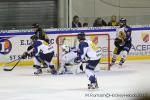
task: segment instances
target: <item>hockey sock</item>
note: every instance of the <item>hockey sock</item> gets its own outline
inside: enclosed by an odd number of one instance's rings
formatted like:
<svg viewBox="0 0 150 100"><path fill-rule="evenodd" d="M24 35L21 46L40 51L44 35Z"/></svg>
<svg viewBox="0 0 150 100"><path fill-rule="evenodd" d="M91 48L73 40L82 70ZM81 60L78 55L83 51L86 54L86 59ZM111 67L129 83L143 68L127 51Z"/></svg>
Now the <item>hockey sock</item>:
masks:
<svg viewBox="0 0 150 100"><path fill-rule="evenodd" d="M115 54L113 54L112 63L115 63L116 61L117 55Z"/></svg>
<svg viewBox="0 0 150 100"><path fill-rule="evenodd" d="M89 79L91 83L96 83L96 79L95 76L90 76Z"/></svg>
<svg viewBox="0 0 150 100"><path fill-rule="evenodd" d="M127 51L122 51L121 59L119 63L121 65L124 63L127 56Z"/></svg>
<svg viewBox="0 0 150 100"><path fill-rule="evenodd" d="M126 59L127 55L127 51L122 51L121 56L121 58Z"/></svg>

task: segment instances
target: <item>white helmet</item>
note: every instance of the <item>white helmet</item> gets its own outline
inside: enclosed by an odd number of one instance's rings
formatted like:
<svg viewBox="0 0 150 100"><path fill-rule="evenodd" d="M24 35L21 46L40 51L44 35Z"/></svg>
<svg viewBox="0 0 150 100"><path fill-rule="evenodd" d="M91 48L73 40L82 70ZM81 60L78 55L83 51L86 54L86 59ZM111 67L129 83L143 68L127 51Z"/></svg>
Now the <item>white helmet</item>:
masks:
<svg viewBox="0 0 150 100"><path fill-rule="evenodd" d="M66 52L69 52L70 47L64 44L64 45L61 46L62 50Z"/></svg>

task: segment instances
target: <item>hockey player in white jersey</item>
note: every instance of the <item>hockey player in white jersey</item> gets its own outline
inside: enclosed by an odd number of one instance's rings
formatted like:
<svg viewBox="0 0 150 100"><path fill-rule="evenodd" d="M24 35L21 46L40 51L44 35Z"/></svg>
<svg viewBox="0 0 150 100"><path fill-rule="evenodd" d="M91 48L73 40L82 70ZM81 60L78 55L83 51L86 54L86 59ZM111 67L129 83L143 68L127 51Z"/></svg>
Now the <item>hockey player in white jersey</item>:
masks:
<svg viewBox="0 0 150 100"><path fill-rule="evenodd" d="M73 48L72 46L72 48L64 44L64 45L61 46L62 50L62 54L60 56L60 63L61 61L60 67L58 73L59 74L63 74L67 72L68 72L68 70L66 66L66 64L69 64L74 65L74 59L77 58L77 51L75 47Z"/></svg>
<svg viewBox="0 0 150 100"><path fill-rule="evenodd" d="M85 39L85 35L84 33L80 33L79 35L78 33L78 39L80 43L79 44L79 49L78 56L75 61L76 62L82 62L82 59L83 61L85 57L89 58L89 61L88 59L86 67L85 72L87 75L90 82L90 84L88 84L88 89L93 89L98 88L98 85L96 77L94 71L95 68L100 61L101 55L101 50L97 47L96 46L92 41L88 40Z"/></svg>
<svg viewBox="0 0 150 100"><path fill-rule="evenodd" d="M34 60L34 65L33 65L37 70L38 71L34 72L35 75L42 74L42 72L41 63L43 62L53 71L50 73L55 74L56 74L56 71L53 64L52 66L50 63L54 55L54 48L48 44L48 43L43 40L36 39L38 38L34 35L31 37L32 44L31 42L32 49L29 51L30 50L26 50L29 52L25 52L22 57L23 59L27 57L28 56L35 57L33 58Z"/></svg>

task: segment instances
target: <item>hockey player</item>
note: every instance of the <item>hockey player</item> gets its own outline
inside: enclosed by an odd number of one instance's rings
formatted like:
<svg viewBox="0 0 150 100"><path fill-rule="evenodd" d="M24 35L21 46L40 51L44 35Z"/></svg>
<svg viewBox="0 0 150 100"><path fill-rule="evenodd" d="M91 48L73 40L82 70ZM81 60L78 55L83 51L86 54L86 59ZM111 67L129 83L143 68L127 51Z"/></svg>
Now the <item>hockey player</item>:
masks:
<svg viewBox="0 0 150 100"><path fill-rule="evenodd" d="M79 35L78 33L78 39L80 43L79 42L79 47L78 56L75 61L76 62L82 62L86 56L89 60L88 59L87 63L86 67L85 72L87 75L90 82L90 84L88 84L88 89L93 89L98 88L98 85L96 77L94 73L94 70L97 65L100 61L101 55L101 50L96 47L96 46L92 41L88 40L85 39L85 35L84 33L80 33Z"/></svg>
<svg viewBox="0 0 150 100"><path fill-rule="evenodd" d="M38 37L35 36L37 35L33 35L31 38L32 42L31 45L33 48L24 53L22 57L24 59L28 56L34 57L34 65L33 65L37 70L37 71L33 73L36 75L42 74L41 62L44 62L50 69L51 67L52 72L50 73L55 74L56 74L56 71L53 64L52 66L50 63L54 55L54 48L51 46L46 42L42 40L39 40Z"/></svg>
<svg viewBox="0 0 150 100"><path fill-rule="evenodd" d="M36 37L37 39L45 41L49 44L49 39L47 35L43 30L38 23L34 23L33 25L32 23L32 28L34 32L34 34L33 36L37 36ZM34 46L30 45L27 50L27 51L31 51L29 50L33 49L33 47ZM47 67L45 62L41 61L43 62L41 62L45 68ZM32 36L31 36L31 37L32 37Z"/></svg>
<svg viewBox="0 0 150 100"><path fill-rule="evenodd" d="M60 67L58 73L59 74L63 74L67 72L68 70L66 66L66 64L70 64L73 65L74 63L74 59L77 58L77 50L74 48L72 48L64 44L65 45L62 45L61 49L62 47L62 54L60 56L60 63L61 61Z"/></svg>
<svg viewBox="0 0 150 100"><path fill-rule="evenodd" d="M120 66L122 66L126 59L127 55L129 52L132 45L131 40L132 42L131 34L132 30L131 29L127 24L126 26L126 19L122 18L120 20L120 25L118 29L115 31L117 31L117 35L114 42L115 48L113 54L112 62L111 62L110 66L114 65L116 61L117 55L121 54L121 59L119 63Z"/></svg>

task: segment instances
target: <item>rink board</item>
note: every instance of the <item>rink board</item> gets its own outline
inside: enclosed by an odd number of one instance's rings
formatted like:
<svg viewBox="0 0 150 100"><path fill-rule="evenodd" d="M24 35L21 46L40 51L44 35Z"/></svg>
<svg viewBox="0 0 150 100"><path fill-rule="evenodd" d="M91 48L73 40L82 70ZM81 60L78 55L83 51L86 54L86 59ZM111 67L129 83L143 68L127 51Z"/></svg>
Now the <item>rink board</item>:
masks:
<svg viewBox="0 0 150 100"><path fill-rule="evenodd" d="M0 36L0 66L5 63L19 58L22 54L27 48L30 44L30 36L34 34L33 33L31 30L8 30L6 31L1 31ZM132 32L132 41L133 45L131 49L128 57L127 60L141 60L150 59L150 43L149 39L150 35L150 26L132 26L133 31ZM54 45L55 52L55 56L52 63L57 64L56 55L57 57L57 50L56 39L59 35L66 34L77 34L80 32L84 32L87 34L97 34L95 33L104 34L110 34L110 53L112 54L114 48L114 44L113 44L115 36L116 36L115 27L110 27L94 28L90 27L92 28L88 28L72 29L73 28L65 29L45 29L45 30L49 37L52 45ZM18 65L21 66L32 65L33 63L31 58L27 58L27 59L20 61L22 62ZM10 64L10 66L13 65L15 64Z"/></svg>

